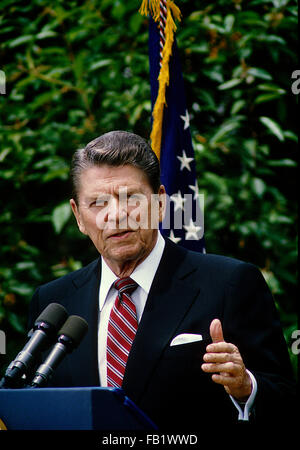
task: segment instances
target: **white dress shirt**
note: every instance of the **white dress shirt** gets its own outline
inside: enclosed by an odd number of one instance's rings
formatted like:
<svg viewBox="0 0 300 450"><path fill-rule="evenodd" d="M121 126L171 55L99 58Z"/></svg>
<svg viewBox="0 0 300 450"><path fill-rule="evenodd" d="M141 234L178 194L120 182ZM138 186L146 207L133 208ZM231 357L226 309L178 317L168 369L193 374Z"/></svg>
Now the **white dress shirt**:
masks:
<svg viewBox="0 0 300 450"><path fill-rule="evenodd" d="M108 324L111 310L114 304L118 291L114 288L113 284L118 278L111 270L102 257L101 280L99 294L99 315L98 338L98 364L100 380L100 385L107 388L107 360L106 356L107 336ZM134 292L131 294L131 298L135 305L137 314L138 323L140 322L151 286L159 264L165 247L165 242L159 231L157 241L152 251L144 261L136 267L130 276L138 285ZM232 401L239 413L238 420L248 420L251 407L253 403L256 394L257 386L255 378L251 372L247 371L252 381L252 391L245 405L241 405L230 395Z"/></svg>

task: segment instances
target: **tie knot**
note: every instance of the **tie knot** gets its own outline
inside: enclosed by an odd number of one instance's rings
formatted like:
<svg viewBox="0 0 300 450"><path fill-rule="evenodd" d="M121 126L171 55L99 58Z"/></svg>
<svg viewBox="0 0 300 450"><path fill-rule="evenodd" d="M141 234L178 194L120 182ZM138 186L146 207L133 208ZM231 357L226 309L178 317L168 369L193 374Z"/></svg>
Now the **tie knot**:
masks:
<svg viewBox="0 0 300 450"><path fill-rule="evenodd" d="M126 278L120 278L114 282L114 286L116 290L118 290L120 296L122 293L126 293L130 295L138 286L138 284L133 280L129 277L124 277Z"/></svg>

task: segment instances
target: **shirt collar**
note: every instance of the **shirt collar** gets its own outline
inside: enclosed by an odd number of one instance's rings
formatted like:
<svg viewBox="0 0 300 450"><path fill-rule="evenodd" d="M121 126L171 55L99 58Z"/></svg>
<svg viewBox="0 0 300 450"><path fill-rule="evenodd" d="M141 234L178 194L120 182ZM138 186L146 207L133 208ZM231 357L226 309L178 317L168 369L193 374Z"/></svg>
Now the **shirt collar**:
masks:
<svg viewBox="0 0 300 450"><path fill-rule="evenodd" d="M165 245L165 241L162 236L160 232L158 232L158 237L155 246L151 252L143 262L137 266L130 276L146 293L148 295L155 275L163 253ZM101 257L102 262L101 269L101 293L100 304L99 306L101 310L105 302L107 296L112 285L118 278L106 263L102 256Z"/></svg>

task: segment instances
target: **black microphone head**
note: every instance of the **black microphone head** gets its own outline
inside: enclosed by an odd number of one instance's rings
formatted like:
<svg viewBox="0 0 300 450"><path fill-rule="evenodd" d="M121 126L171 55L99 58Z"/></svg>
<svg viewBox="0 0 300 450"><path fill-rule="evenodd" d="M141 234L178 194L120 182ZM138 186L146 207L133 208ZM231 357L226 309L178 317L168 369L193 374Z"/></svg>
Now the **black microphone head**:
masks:
<svg viewBox="0 0 300 450"><path fill-rule="evenodd" d="M61 305L57 303L50 303L41 313L36 320L34 324L37 325L42 322L44 322L55 328L56 330L60 328L66 320L68 315L66 309Z"/></svg>
<svg viewBox="0 0 300 450"><path fill-rule="evenodd" d="M58 333L59 336L63 335L69 337L67 338L71 339L75 347L77 347L87 332L88 328L88 323L84 319L79 316L74 315L70 315L64 324L61 328Z"/></svg>

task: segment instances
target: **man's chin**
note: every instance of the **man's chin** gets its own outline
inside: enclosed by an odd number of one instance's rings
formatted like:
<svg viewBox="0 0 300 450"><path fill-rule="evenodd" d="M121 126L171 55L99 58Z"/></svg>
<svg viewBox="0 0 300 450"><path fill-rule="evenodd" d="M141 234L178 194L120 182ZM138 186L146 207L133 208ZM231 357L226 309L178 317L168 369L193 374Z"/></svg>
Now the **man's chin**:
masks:
<svg viewBox="0 0 300 450"><path fill-rule="evenodd" d="M147 239L140 238L139 233L131 232L127 237L122 239L118 239L110 238L106 240L106 245L102 252L100 252L109 266L117 264L119 267L125 265L128 263L135 262L134 266L143 261L151 251L154 245L154 239L150 244Z"/></svg>
<svg viewBox="0 0 300 450"><path fill-rule="evenodd" d="M139 259L139 255L143 253L141 248L137 248L137 246L133 244L129 244L125 245L124 243L119 245L121 246L120 247L111 251L109 255L110 259L111 259L119 263L124 263L127 261L131 261L137 259Z"/></svg>
<svg viewBox="0 0 300 450"><path fill-rule="evenodd" d="M105 243L102 255L112 258L123 259L132 254L136 253L140 246L138 241L138 237L136 236L134 232L126 232L128 233L115 234L110 237L105 239Z"/></svg>

